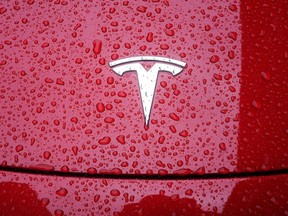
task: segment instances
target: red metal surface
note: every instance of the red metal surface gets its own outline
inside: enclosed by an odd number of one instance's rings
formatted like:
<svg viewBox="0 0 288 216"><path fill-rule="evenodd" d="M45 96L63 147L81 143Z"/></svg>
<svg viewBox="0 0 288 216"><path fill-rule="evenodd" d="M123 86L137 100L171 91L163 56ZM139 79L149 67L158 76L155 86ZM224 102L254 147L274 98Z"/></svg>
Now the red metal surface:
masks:
<svg viewBox="0 0 288 216"><path fill-rule="evenodd" d="M288 93L287 76L288 54L287 50L288 32L287 20L288 0L275 1L271 0L253 1L246 0L216 1L153 0L141 1L36 1L32 0L14 1L0 1L0 163L1 169L8 166L47 170L47 175L39 175L16 172L0 171L0 215L207 215L288 215L288 175L265 176L219 179L188 179L139 180L94 178L63 176L52 176L50 171L126 174L196 174L288 170ZM149 127L145 127L136 72L118 76L107 64L117 59L144 55L159 56L180 60L188 64L181 73L174 77L168 73L159 73ZM142 65L147 69L152 66L153 61Z"/></svg>
<svg viewBox="0 0 288 216"><path fill-rule="evenodd" d="M78 172L162 174L173 173L188 174L192 172L207 173L236 169L238 144L240 87L239 78L236 74L241 72L241 33L240 4L220 1L199 2L173 1L146 2L136 1L113 2L101 1L84 1L61 3L36 1L32 4L28 2L7 2L2 6L8 10L1 15L2 19L1 74L2 103L1 110L1 148L3 165ZM167 73L159 74L149 128L145 128L136 73L128 73L121 77L114 73L107 63L117 59L142 55L162 56L187 62L187 66L181 74L175 77Z"/></svg>
<svg viewBox="0 0 288 216"><path fill-rule="evenodd" d="M287 23L287 1L266 1L257 2L247 1L192 1L126 1L120 2L92 1L2 1L0 9L1 24L0 59L1 80L0 145L2 166L13 166L40 169L95 173L165 174L220 173L288 168L287 131L287 89ZM112 60L141 55L163 56L187 62L187 66L182 73L175 77L167 73L159 74L149 128L145 128L136 73L128 73L121 77L114 73L108 65Z"/></svg>
<svg viewBox="0 0 288 216"><path fill-rule="evenodd" d="M229 215L287 215L288 203L288 188L287 175L282 175L265 177L230 179L198 180L127 180L105 179L91 179L67 177L47 176L24 174L18 174L7 172L0 172L1 177L0 190L0 215L7 215L119 215L150 215L154 216L183 215Z"/></svg>
<svg viewBox="0 0 288 216"><path fill-rule="evenodd" d="M248 1L219 2L153 1L96 2L84 1L75 2L57 1L38 2L30 1L1 1L1 53L1 114L0 145L2 166L15 166L41 169L96 173L138 173L178 174L250 171L287 168L287 81L287 23L287 1L267 1L255 3ZM136 76L133 72L119 78L109 67L107 63L118 58L131 57L139 55L150 55L163 56L181 60L187 63L185 70L177 78L163 72L159 76L149 128L145 128Z"/></svg>

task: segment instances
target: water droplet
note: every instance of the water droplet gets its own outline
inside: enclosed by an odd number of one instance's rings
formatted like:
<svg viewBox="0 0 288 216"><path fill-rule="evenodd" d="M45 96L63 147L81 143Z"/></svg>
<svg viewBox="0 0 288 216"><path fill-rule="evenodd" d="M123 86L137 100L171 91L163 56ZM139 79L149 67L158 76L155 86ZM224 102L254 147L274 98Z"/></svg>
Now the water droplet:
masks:
<svg viewBox="0 0 288 216"><path fill-rule="evenodd" d="M93 43L93 51L95 55L97 55L101 53L102 45L102 41L100 40L94 40Z"/></svg>
<svg viewBox="0 0 288 216"><path fill-rule="evenodd" d="M226 144L224 143L220 143L219 146L220 149L224 151L225 149L226 151Z"/></svg>
<svg viewBox="0 0 288 216"><path fill-rule="evenodd" d="M120 91L118 94L119 97L121 97L125 98L127 95L127 93L123 91Z"/></svg>
<svg viewBox="0 0 288 216"><path fill-rule="evenodd" d="M222 174L226 174L229 173L229 169L226 168L226 167L222 167L218 169L218 173Z"/></svg>
<svg viewBox="0 0 288 216"><path fill-rule="evenodd" d="M100 198L100 195L98 194L97 193L94 197L94 202L98 202Z"/></svg>
<svg viewBox="0 0 288 216"><path fill-rule="evenodd" d="M63 210L59 209L57 209L54 211L54 215L57 216L63 216L64 214Z"/></svg>
<svg viewBox="0 0 288 216"><path fill-rule="evenodd" d="M59 78L57 78L56 83L56 84L60 85L64 85L65 83Z"/></svg>
<svg viewBox="0 0 288 216"><path fill-rule="evenodd" d="M1 7L0 10L0 14L3 14L8 11L7 10L5 7Z"/></svg>
<svg viewBox="0 0 288 216"><path fill-rule="evenodd" d="M68 192L67 189L63 188L60 188L60 189L56 191L56 193L58 196L62 196L62 197L67 195Z"/></svg>
<svg viewBox="0 0 288 216"><path fill-rule="evenodd" d="M185 191L185 195L191 196L193 194L193 190L192 189L188 189Z"/></svg>
<svg viewBox="0 0 288 216"><path fill-rule="evenodd" d="M103 103L99 102L101 103L97 103L96 107L97 111L101 113L105 111L105 107Z"/></svg>
<svg viewBox="0 0 288 216"><path fill-rule="evenodd" d="M162 144L164 143L165 139L165 137L164 136L160 136L158 140L159 143Z"/></svg>
<svg viewBox="0 0 288 216"><path fill-rule="evenodd" d="M210 59L211 64L212 63L216 63L220 60L219 56L215 55L213 55Z"/></svg>
<svg viewBox="0 0 288 216"><path fill-rule="evenodd" d="M41 198L41 205L42 207L46 207L50 202L51 201L47 198L43 198L42 200Z"/></svg>
<svg viewBox="0 0 288 216"><path fill-rule="evenodd" d="M114 83L114 78L110 76L107 78L107 83L111 85Z"/></svg>
<svg viewBox="0 0 288 216"><path fill-rule="evenodd" d="M110 195L113 196L120 196L120 191L118 189L114 189L110 191Z"/></svg>
<svg viewBox="0 0 288 216"><path fill-rule="evenodd" d="M48 159L47 160L51 157L51 153L49 151L45 151L43 154L44 159Z"/></svg>
<svg viewBox="0 0 288 216"><path fill-rule="evenodd" d="M50 78L45 78L45 82L48 83L53 83L54 81Z"/></svg>
<svg viewBox="0 0 288 216"><path fill-rule="evenodd" d="M90 174L96 174L97 172L97 170L95 168L91 167L87 169L87 173Z"/></svg>
<svg viewBox="0 0 288 216"><path fill-rule="evenodd" d="M147 7L145 6L138 6L137 9L137 11L142 12L140 13L145 13L147 9Z"/></svg>
<svg viewBox="0 0 288 216"><path fill-rule="evenodd" d="M261 109L262 106L260 102L261 101L255 100L252 101L252 106L257 109Z"/></svg>
<svg viewBox="0 0 288 216"><path fill-rule="evenodd" d="M269 81L271 78L271 74L268 72L261 72L261 76L264 80Z"/></svg>
<svg viewBox="0 0 288 216"><path fill-rule="evenodd" d="M184 130L180 132L179 135L183 137L187 137L189 135L187 130Z"/></svg>
<svg viewBox="0 0 288 216"><path fill-rule="evenodd" d="M162 50L168 50L169 49L169 45L167 44L161 44L160 47Z"/></svg>
<svg viewBox="0 0 288 216"><path fill-rule="evenodd" d="M238 36L237 32L229 32L228 35L228 37L234 40L235 42L237 40L237 36Z"/></svg>
<svg viewBox="0 0 288 216"><path fill-rule="evenodd" d="M153 34L154 33L150 32L148 33L146 38L147 42L152 42L153 40Z"/></svg>
<svg viewBox="0 0 288 216"><path fill-rule="evenodd" d="M75 63L80 64L82 63L82 59L80 58L76 58L75 61Z"/></svg>
<svg viewBox="0 0 288 216"><path fill-rule="evenodd" d="M18 152L19 152L23 150L23 146L21 145L17 145L15 149L17 153Z"/></svg>
<svg viewBox="0 0 288 216"><path fill-rule="evenodd" d="M114 118L110 117L106 117L104 120L105 123L112 123L116 120Z"/></svg>
<svg viewBox="0 0 288 216"><path fill-rule="evenodd" d="M231 59L234 59L235 57L235 52L232 50L231 49L228 53L228 57Z"/></svg>
<svg viewBox="0 0 288 216"><path fill-rule="evenodd" d="M174 30L170 29L164 29L166 35L169 36L174 36L175 34Z"/></svg>
<svg viewBox="0 0 288 216"><path fill-rule="evenodd" d="M111 138L107 136L106 137L102 137L104 138L98 140L98 143L102 145L106 145L110 143L111 142Z"/></svg>
<svg viewBox="0 0 288 216"><path fill-rule="evenodd" d="M177 114L173 113L170 113L169 116L170 118L176 121L179 121L180 119L180 118Z"/></svg>
<svg viewBox="0 0 288 216"><path fill-rule="evenodd" d="M235 4L231 4L230 6L229 4L229 9L234 12L235 11L237 11L237 6Z"/></svg>
<svg viewBox="0 0 288 216"><path fill-rule="evenodd" d="M121 144L125 144L126 143L125 138L125 136L124 135L120 135L116 137L116 140Z"/></svg>

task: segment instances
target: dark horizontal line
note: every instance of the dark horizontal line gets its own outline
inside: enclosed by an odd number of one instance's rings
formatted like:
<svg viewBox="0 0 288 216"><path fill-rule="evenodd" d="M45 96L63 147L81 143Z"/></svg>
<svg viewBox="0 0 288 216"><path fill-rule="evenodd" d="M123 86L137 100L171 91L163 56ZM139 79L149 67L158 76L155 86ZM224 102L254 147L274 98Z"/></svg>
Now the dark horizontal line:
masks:
<svg viewBox="0 0 288 216"><path fill-rule="evenodd" d="M45 176L75 177L79 178L110 179L123 179L142 180L140 179L147 180L193 180L198 179L202 180L232 178L238 178L257 177L261 177L279 175L284 175L288 174L288 169L280 170L259 171L253 172L242 172L222 174L216 173L209 173L201 175L193 174L186 175L170 174L164 175L154 174L150 175L142 174L92 174L76 172L67 172L55 171L35 170L27 168L18 167L0 166L0 171L12 172L22 174L47 175Z"/></svg>

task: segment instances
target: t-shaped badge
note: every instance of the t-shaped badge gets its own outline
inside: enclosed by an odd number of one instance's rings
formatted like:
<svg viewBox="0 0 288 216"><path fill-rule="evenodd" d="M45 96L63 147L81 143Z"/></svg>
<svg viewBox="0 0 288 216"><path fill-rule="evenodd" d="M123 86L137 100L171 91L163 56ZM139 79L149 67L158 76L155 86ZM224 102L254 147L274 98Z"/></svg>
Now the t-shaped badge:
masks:
<svg viewBox="0 0 288 216"><path fill-rule="evenodd" d="M117 60L109 63L110 67L112 68L114 72L121 76L126 72L136 71L138 79L139 87L141 95L142 104L146 126L148 125L152 106L155 91L157 82L158 72L162 71L163 72L170 72L174 76L178 74L182 71L186 64L184 62L177 60L162 57L148 56L137 56L139 57L134 57ZM139 63L142 61L152 61L156 63L151 67L149 71L146 71L144 67Z"/></svg>

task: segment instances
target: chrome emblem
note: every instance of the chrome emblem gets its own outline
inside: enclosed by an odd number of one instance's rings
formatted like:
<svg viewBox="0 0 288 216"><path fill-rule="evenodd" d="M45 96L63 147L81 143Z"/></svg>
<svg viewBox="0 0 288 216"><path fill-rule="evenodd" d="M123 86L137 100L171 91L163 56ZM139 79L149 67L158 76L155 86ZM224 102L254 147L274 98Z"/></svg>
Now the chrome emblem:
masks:
<svg viewBox="0 0 288 216"><path fill-rule="evenodd" d="M178 60L162 57L148 56L136 56L138 57L133 57L117 60L109 63L110 67L112 68L114 72L121 76L127 72L136 71L141 95L142 105L145 121L145 125L147 126L149 122L153 100L156 87L157 79L159 71L166 72L170 72L174 76L182 72L183 68L185 67L186 63ZM151 67L149 71L146 71L144 67L141 65L140 61L152 61L156 63Z"/></svg>

